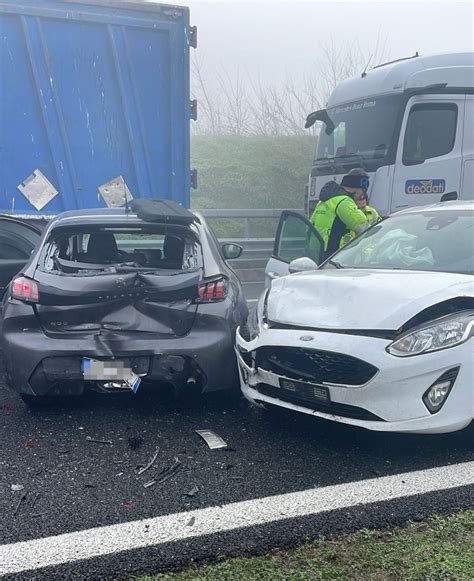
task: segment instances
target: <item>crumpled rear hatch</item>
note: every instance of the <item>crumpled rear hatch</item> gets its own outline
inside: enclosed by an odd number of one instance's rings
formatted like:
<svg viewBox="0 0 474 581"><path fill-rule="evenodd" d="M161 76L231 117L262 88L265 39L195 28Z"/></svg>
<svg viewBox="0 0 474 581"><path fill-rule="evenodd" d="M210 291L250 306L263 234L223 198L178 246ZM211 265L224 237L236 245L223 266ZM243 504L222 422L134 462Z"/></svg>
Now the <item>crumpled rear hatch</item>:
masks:
<svg viewBox="0 0 474 581"><path fill-rule="evenodd" d="M154 334L162 337L187 335L192 328L197 310L198 286L202 277L202 257L197 236L189 227L147 224L142 226L109 226L79 227L53 231L50 242L45 245L34 279L39 283L39 302L35 307L38 318L45 332L68 336L73 333L100 334Z"/></svg>

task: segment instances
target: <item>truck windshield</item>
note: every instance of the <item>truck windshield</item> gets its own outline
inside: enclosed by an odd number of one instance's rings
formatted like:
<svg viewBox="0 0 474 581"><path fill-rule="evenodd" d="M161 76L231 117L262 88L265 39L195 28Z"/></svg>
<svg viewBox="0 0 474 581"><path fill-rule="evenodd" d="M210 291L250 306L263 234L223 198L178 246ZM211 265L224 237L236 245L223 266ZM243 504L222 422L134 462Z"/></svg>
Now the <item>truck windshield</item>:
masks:
<svg viewBox="0 0 474 581"><path fill-rule="evenodd" d="M324 127L320 133L316 156L315 165L322 165L329 160L336 164L340 160L346 163L349 158L380 161L386 158L390 147L395 137L395 127L401 104L401 94L382 97L375 97L330 108L327 111L335 126L334 131L328 135Z"/></svg>

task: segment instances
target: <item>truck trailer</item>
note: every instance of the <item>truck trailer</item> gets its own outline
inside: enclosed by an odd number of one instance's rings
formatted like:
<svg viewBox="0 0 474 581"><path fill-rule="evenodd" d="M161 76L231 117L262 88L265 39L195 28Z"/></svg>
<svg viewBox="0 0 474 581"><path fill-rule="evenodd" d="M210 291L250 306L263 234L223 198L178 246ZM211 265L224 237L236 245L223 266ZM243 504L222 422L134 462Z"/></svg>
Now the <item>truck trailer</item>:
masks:
<svg viewBox="0 0 474 581"><path fill-rule="evenodd" d="M474 192L474 52L430 56L415 56L377 66L355 78L342 81L331 94L326 108L312 113L307 118L306 127L310 127L318 121L322 122L316 153L309 180L306 202L307 213L311 214L318 200L321 189L328 180L338 180L352 168L363 167L370 175L370 202L383 216L408 207L434 203L446 199L473 199Z"/></svg>
<svg viewBox="0 0 474 581"><path fill-rule="evenodd" d="M0 212L28 216L51 216L66 210L89 208L120 207L137 198L171 199L188 208L192 181L190 166L190 119L196 115L196 103L190 100L189 77L190 47L196 47L196 29L189 24L188 8L129 0L125 2L101 0L0 0Z"/></svg>

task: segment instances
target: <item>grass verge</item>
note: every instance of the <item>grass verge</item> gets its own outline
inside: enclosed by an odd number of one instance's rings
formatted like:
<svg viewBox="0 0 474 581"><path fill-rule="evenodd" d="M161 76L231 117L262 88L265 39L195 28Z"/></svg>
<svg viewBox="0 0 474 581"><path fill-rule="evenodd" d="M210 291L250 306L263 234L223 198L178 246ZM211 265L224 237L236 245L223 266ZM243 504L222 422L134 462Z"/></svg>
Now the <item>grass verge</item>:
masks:
<svg viewBox="0 0 474 581"><path fill-rule="evenodd" d="M324 538L292 550L276 550L265 556L236 558L213 565L199 567L195 566L179 573L159 575L141 578L140 581L211 580L288 580L340 579L389 580L393 579L414 580L474 580L474 511L466 511L450 516L433 516L424 522L414 523L389 531L378 531L364 530L331 538Z"/></svg>

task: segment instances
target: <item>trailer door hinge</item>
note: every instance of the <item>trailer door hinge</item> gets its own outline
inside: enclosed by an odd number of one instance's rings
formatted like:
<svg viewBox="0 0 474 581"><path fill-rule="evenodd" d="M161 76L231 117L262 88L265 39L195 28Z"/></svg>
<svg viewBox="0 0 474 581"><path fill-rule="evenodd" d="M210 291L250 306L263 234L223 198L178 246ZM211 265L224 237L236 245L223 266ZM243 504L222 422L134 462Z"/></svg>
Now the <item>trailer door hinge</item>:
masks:
<svg viewBox="0 0 474 581"><path fill-rule="evenodd" d="M197 189L198 187L198 171L197 169L193 169L192 171L191 169L191 177L190 184L192 189Z"/></svg>
<svg viewBox="0 0 474 581"><path fill-rule="evenodd" d="M192 25L189 29L189 43L191 47L196 48L197 48L197 27Z"/></svg>
<svg viewBox="0 0 474 581"><path fill-rule="evenodd" d="M196 99L194 99L190 101L190 118L195 121L197 121L198 115L198 103Z"/></svg>

